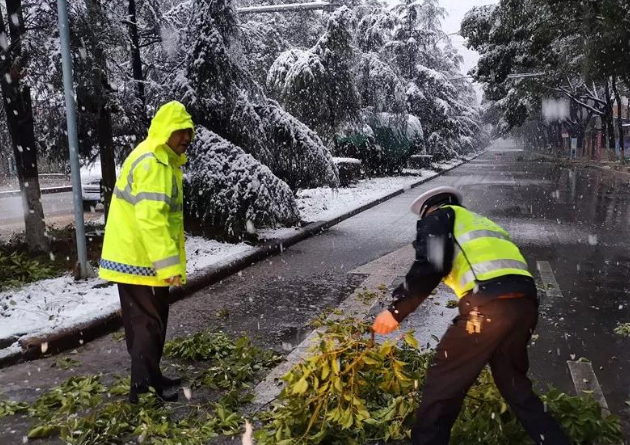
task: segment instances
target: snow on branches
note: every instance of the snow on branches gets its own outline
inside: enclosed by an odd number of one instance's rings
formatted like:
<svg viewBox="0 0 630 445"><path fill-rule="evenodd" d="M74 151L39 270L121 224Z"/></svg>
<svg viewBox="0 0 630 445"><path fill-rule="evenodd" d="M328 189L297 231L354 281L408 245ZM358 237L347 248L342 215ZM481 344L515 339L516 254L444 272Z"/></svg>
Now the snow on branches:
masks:
<svg viewBox="0 0 630 445"><path fill-rule="evenodd" d="M328 20L327 30L314 47L307 50L294 49L280 55L270 69L267 80L267 86L272 93L287 110L316 131L328 143L332 142L336 133L346 126L359 123L360 101L356 86L353 68L354 60L353 36L352 32L355 25L355 19L351 10L344 6L336 10Z"/></svg>
<svg viewBox="0 0 630 445"><path fill-rule="evenodd" d="M257 228L266 227L274 228L296 224L299 220L299 213L294 196L288 185L277 177L265 166L239 148L202 126L197 126L196 137L188 151L189 165L186 176L188 184L185 188L185 213L198 223L202 232L213 237L231 240L240 240L248 233L253 234Z"/></svg>
<svg viewBox="0 0 630 445"><path fill-rule="evenodd" d="M178 75L174 88L176 93L188 107L196 123L205 127L239 147L265 165L293 189L325 185L337 186L338 182L337 171L330 154L318 136L305 125L291 116L275 102L267 98L263 89L240 63L236 54L236 42L239 31L235 12L229 0L199 0L199 5L187 43L189 49L186 59L185 70Z"/></svg>

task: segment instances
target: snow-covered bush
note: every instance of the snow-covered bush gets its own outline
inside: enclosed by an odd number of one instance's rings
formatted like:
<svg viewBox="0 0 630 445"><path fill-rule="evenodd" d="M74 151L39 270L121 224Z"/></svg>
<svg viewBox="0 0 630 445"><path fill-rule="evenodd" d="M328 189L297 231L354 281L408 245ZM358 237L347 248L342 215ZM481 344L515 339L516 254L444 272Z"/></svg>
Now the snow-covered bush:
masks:
<svg viewBox="0 0 630 445"><path fill-rule="evenodd" d="M353 158L349 158L335 157L334 160L339 172L340 182L340 186L346 187L356 182L363 177L363 170L361 160Z"/></svg>
<svg viewBox="0 0 630 445"><path fill-rule="evenodd" d="M279 179L265 166L239 148L204 127L197 126L195 140L191 145L188 152L189 160L185 190L185 209L187 218L193 221L193 228L206 235L221 239L232 240L242 239L248 232L252 234L255 228L289 226L299 222L299 211L292 192L286 183Z"/></svg>
<svg viewBox="0 0 630 445"><path fill-rule="evenodd" d="M373 113L368 111L364 113L363 118L365 124L361 132L354 132L342 137L338 137L335 151L337 156L353 157L361 160L368 173L372 175L394 174L399 172L405 167L411 155L422 152L424 147L424 138L421 123L415 116L386 113Z"/></svg>
<svg viewBox="0 0 630 445"><path fill-rule="evenodd" d="M238 31L236 14L230 0L199 0L193 26L186 46L191 48L184 63L185 69L176 77L174 88L177 97L185 103L196 124L203 126L250 154L269 169L293 189L338 184L337 172L330 153L318 136L305 125L287 113L274 101L267 98L263 89L239 62L236 49Z"/></svg>
<svg viewBox="0 0 630 445"><path fill-rule="evenodd" d="M433 155L433 161L437 162L452 159L457 157L458 153L448 141L441 137L438 133L434 132L427 139L427 145L431 154Z"/></svg>

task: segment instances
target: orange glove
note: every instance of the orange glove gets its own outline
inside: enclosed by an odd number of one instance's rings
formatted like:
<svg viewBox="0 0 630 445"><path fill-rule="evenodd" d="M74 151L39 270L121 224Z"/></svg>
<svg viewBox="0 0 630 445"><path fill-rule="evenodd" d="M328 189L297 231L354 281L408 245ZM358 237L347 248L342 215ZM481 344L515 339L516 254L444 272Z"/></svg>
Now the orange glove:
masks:
<svg viewBox="0 0 630 445"><path fill-rule="evenodd" d="M165 280L170 286L179 287L183 286L182 285L182 279L180 275L176 275L178 276L171 277Z"/></svg>
<svg viewBox="0 0 630 445"><path fill-rule="evenodd" d="M373 331L378 334L383 335L388 334L399 328L399 324L393 316L389 310L384 310L377 316L374 322L373 327Z"/></svg>

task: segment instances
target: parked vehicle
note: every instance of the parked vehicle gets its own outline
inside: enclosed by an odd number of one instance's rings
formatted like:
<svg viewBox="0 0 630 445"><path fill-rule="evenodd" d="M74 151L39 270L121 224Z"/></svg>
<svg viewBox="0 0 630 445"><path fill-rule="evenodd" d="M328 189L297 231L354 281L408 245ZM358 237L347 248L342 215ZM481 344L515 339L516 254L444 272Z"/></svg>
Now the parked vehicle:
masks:
<svg viewBox="0 0 630 445"><path fill-rule="evenodd" d="M85 211L90 211L95 208L98 204L102 204L103 194L102 196L101 182L102 178L101 167L101 161L98 159L93 162L82 166L80 170L82 190L82 195L83 207ZM118 175L120 171L120 167L116 166L116 175Z"/></svg>
<svg viewBox="0 0 630 445"><path fill-rule="evenodd" d="M85 211L89 211L93 209L102 202L101 185L101 165L100 160L96 160L95 162L88 164L82 166L80 170L81 179L82 195L83 208Z"/></svg>

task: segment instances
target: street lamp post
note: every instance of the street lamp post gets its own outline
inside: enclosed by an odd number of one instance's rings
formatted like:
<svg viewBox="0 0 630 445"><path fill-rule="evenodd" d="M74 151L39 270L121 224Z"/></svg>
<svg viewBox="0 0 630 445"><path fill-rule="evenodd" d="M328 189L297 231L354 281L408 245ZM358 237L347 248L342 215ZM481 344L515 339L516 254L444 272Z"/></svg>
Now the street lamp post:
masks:
<svg viewBox="0 0 630 445"><path fill-rule="evenodd" d="M538 73L519 73L509 74L508 73L507 78L511 79L530 78L534 78L546 76L544 72L540 72Z"/></svg>
<svg viewBox="0 0 630 445"><path fill-rule="evenodd" d="M66 114L70 161L71 165L73 198L74 204L76 239L79 271L77 275L82 279L94 275L87 260L87 254L82 198L77 130L72 73L72 62L70 50L69 19L66 0L57 0L58 8L60 38L62 59L63 78L66 107Z"/></svg>
<svg viewBox="0 0 630 445"><path fill-rule="evenodd" d="M236 8L236 12L242 15L256 13L265 13L284 12L297 11L320 10L320 9L327 10L333 10L339 5L334 2L320 1L316 1L314 2L272 5L256 6Z"/></svg>

